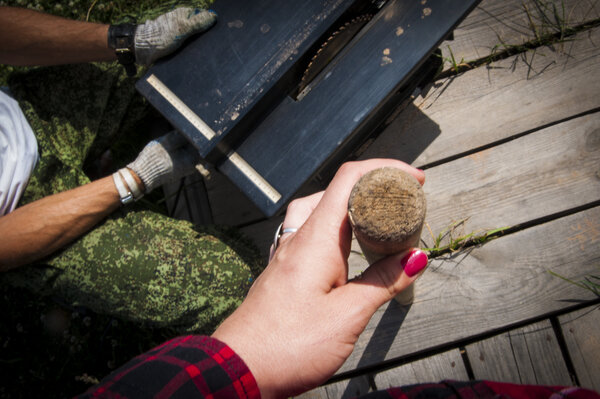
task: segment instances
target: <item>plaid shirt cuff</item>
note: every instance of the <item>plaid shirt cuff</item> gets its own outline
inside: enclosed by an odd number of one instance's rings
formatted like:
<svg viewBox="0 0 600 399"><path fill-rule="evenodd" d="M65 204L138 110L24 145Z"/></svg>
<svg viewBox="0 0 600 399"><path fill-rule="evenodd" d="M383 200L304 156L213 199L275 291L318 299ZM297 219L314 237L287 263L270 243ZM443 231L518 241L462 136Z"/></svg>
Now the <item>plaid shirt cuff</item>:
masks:
<svg viewBox="0 0 600 399"><path fill-rule="evenodd" d="M97 398L116 397L125 399L150 397L163 398L189 397L212 398L260 398L260 393L255 379L241 358L234 353L227 345L213 338L205 336L186 336L173 339L133 359L107 377L98 385L94 387L80 397L85 398Z"/></svg>

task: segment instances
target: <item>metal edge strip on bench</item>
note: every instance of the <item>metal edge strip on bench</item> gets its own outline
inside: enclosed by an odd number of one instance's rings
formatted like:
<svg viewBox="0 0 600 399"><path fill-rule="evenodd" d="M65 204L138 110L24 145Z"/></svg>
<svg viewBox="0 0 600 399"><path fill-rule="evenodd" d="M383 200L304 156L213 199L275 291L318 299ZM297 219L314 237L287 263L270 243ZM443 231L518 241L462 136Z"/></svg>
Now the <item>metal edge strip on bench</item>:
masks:
<svg viewBox="0 0 600 399"><path fill-rule="evenodd" d="M183 116L208 140L212 140L217 134L181 100L161 81L153 74L147 78L147 82L159 93Z"/></svg>
<svg viewBox="0 0 600 399"><path fill-rule="evenodd" d="M228 160L235 166L258 188L274 203L276 203L281 199L282 195L272 186L246 161L235 151L230 151L227 156Z"/></svg>

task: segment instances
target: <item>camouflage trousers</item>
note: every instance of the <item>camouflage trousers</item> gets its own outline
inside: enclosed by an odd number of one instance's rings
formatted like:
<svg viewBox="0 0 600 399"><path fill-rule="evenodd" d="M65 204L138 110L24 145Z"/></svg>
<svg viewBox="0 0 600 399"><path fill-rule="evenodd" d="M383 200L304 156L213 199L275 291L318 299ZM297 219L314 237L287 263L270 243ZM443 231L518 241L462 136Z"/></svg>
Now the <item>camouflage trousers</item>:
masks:
<svg viewBox="0 0 600 399"><path fill-rule="evenodd" d="M173 328L181 332L209 333L240 304L258 270L256 251L235 232L222 228L203 226L199 227L135 205L131 208L122 208L72 244L40 262L15 269L0 276L4 283L27 288L44 295L53 295L70 305L87 307L96 312L111 315L148 326ZM125 77L120 68L92 65L45 68L14 74L9 81L11 93L19 102L37 137L40 161L35 169L19 206L52 194L74 188L90 181L84 170L86 159L99 156L119 135L139 135L141 121L150 108L135 91L132 80ZM140 149L149 139L143 133L139 141Z"/></svg>

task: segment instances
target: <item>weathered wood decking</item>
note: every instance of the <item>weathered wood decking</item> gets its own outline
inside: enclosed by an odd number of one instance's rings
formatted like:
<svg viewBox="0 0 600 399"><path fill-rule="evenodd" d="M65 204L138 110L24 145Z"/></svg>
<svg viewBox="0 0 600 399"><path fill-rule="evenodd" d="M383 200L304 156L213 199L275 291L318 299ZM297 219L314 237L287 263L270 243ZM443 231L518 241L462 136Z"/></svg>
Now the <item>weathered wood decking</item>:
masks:
<svg viewBox="0 0 600 399"><path fill-rule="evenodd" d="M460 220L455 236L507 227L506 234L487 243L437 257L416 284L414 305L405 309L393 302L379 309L358 342L356 349L331 383L308 393L304 397L347 397L395 385L451 379L489 379L523 383L580 385L600 391L600 313L598 296L549 274L550 270L575 281L600 272L600 32L600 3L595 1L484 0L455 31L455 38L440 46L446 59L473 61L473 67L456 75L446 63L446 74L402 106L384 132L361 154L360 158L387 157L400 159L426 170L427 222L434 236ZM214 222L241 226L266 253L274 230L282 217L262 221L260 213L227 181L216 174L207 184ZM577 27L579 32L563 40L542 46L541 41L527 49L514 47L552 33L553 9L545 17L540 11L552 3L564 18L561 28ZM352 274L367 267L363 258L354 253L349 260ZM512 52L486 64L489 55L510 48ZM432 245L432 236L426 229L422 238L426 246Z"/></svg>

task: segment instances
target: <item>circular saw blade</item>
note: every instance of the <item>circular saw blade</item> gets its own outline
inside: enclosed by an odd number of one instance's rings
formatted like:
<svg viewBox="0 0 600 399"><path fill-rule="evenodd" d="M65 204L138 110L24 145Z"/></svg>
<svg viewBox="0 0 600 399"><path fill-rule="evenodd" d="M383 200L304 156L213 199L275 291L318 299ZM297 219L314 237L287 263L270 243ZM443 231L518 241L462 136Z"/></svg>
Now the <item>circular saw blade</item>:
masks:
<svg viewBox="0 0 600 399"><path fill-rule="evenodd" d="M312 58L302 77L299 87L299 93L302 93L315 78L333 59L372 17L371 13L354 18L343 25L339 28L324 42L316 53Z"/></svg>

